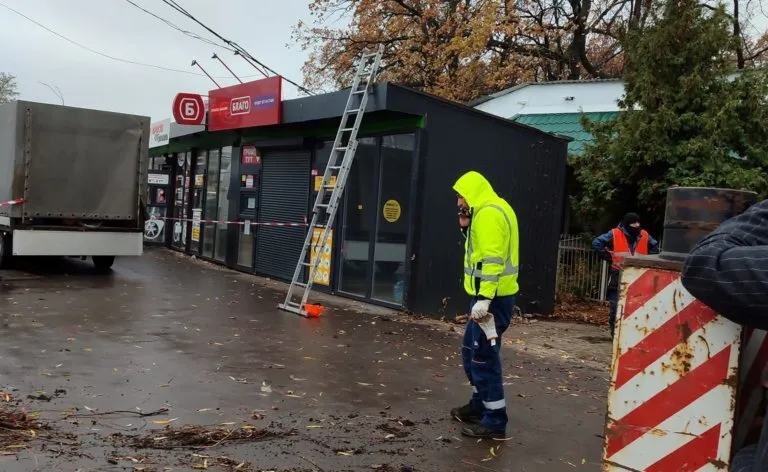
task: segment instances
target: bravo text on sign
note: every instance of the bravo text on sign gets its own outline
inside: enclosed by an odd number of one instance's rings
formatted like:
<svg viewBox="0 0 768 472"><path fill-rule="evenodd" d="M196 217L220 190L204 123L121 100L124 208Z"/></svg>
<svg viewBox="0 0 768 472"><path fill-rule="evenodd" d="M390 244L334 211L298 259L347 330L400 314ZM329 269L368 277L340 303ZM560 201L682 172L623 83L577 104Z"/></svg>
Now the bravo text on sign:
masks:
<svg viewBox="0 0 768 472"><path fill-rule="evenodd" d="M250 113L250 96L243 96L245 97L232 98L230 106L230 111L231 115L242 115Z"/></svg>

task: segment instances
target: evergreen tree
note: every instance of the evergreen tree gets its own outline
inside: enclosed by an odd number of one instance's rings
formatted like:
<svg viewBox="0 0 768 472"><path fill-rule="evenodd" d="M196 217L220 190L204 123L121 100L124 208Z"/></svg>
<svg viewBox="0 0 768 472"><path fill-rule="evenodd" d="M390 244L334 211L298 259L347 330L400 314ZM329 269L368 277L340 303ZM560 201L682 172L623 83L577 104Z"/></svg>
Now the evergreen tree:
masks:
<svg viewBox="0 0 768 472"><path fill-rule="evenodd" d="M672 186L703 186L754 190L764 195L768 187L768 76L764 70L747 70L737 73L733 56L735 38L730 31L731 20L722 6L712 9L695 0L668 0L658 2L652 13L652 20L647 27L630 29L622 39L625 56L625 95L619 104L622 111L618 119L610 122L596 123L584 120L584 126L594 135L594 143L586 147L585 154L572 159L582 191L574 199L575 206L588 221L612 224L626 211L638 210L644 214L644 222L657 226L663 217L666 189Z"/></svg>

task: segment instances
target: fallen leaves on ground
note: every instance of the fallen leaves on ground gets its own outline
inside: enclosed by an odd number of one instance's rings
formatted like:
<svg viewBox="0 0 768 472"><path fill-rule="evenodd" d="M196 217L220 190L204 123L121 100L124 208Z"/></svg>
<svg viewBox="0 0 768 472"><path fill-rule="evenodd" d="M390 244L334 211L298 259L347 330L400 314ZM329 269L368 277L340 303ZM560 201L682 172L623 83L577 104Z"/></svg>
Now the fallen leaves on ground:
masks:
<svg viewBox="0 0 768 472"><path fill-rule="evenodd" d="M607 302L602 302L582 299L568 294L560 294L558 297L554 313L552 319L580 322L597 325L607 325L609 315L609 311Z"/></svg>
<svg viewBox="0 0 768 472"><path fill-rule="evenodd" d="M147 435L125 435L118 433L109 437L115 442L122 443L131 447L142 449L167 449L188 447L193 448L212 448L225 442L230 443L247 443L287 437L295 434L295 431L280 432L257 428L247 425L238 428L210 427L195 425L189 425L178 428L167 427Z"/></svg>
<svg viewBox="0 0 768 472"><path fill-rule="evenodd" d="M2 409L0 411L0 455L12 455L27 447L28 442L39 437L39 431L49 429L49 428L41 423L31 414Z"/></svg>

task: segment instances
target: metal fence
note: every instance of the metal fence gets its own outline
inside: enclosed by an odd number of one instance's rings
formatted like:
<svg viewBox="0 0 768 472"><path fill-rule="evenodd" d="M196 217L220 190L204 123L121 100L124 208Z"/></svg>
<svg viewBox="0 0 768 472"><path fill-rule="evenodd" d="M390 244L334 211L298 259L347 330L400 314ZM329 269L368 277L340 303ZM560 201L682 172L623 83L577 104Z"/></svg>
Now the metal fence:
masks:
<svg viewBox="0 0 768 472"><path fill-rule="evenodd" d="M592 248L591 239L582 236L563 234L560 238L558 253L558 261L556 285L557 295L568 294L581 298L601 301L605 300L605 295L607 283L608 267L607 262L600 259L596 251Z"/></svg>

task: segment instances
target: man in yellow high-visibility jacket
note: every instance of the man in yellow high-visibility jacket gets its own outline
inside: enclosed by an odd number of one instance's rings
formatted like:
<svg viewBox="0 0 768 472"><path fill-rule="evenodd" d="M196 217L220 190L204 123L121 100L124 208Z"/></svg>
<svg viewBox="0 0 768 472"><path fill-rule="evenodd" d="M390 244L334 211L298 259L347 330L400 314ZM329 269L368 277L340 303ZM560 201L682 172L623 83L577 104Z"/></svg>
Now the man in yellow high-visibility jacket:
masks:
<svg viewBox="0 0 768 472"><path fill-rule="evenodd" d="M472 306L465 332L462 353L464 369L474 391L469 404L451 410L452 416L465 424L461 434L479 438L503 438L506 434L507 417L500 356L501 336L508 327L512 318L516 295L518 291L519 237L517 218L511 206L496 194L491 185L481 174L471 171L460 177L453 187L458 194L459 224L466 237L464 264L464 289L472 298Z"/></svg>

